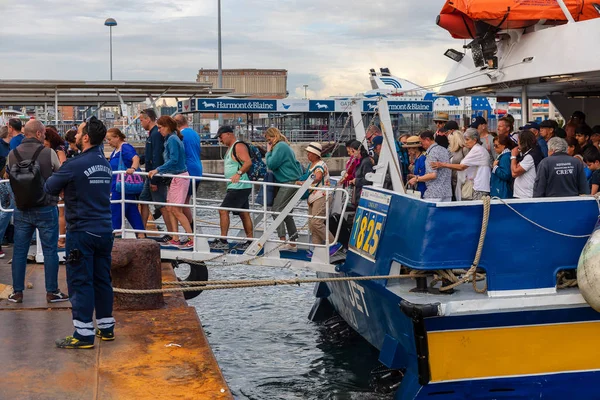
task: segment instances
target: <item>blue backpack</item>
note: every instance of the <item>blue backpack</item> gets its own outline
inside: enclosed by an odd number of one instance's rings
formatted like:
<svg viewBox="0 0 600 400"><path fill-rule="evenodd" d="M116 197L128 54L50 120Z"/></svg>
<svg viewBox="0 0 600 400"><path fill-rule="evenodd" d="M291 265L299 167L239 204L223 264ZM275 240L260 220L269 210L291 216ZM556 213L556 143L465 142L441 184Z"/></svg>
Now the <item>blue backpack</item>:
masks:
<svg viewBox="0 0 600 400"><path fill-rule="evenodd" d="M239 141L236 143L243 143L247 148L252 161L252 165L247 172L248 178L252 181L257 181L264 178L267 172L267 168L266 165L262 159L262 155L259 149L255 146L251 144L247 143L243 141ZM244 163L240 163L235 150L235 143L232 151L233 155L240 165L240 167Z"/></svg>

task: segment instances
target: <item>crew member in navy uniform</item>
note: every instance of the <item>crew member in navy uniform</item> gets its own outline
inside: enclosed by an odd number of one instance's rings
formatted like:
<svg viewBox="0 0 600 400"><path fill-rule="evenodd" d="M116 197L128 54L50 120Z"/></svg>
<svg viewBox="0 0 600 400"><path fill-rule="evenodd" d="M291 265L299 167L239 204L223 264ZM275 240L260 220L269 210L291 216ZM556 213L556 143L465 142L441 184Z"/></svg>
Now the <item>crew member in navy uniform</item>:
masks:
<svg viewBox="0 0 600 400"><path fill-rule="evenodd" d="M56 173L46 181L45 192L56 195L64 189L65 210L67 225L66 250L67 278L75 330L73 335L56 341L56 347L70 349L85 349L94 347L95 335L104 340L114 340L113 295L110 272L113 241L110 198L112 171L99 146L103 143L107 130L103 123L93 116L79 126L75 141L83 152L78 156L66 161ZM94 332L94 310L98 329Z"/></svg>

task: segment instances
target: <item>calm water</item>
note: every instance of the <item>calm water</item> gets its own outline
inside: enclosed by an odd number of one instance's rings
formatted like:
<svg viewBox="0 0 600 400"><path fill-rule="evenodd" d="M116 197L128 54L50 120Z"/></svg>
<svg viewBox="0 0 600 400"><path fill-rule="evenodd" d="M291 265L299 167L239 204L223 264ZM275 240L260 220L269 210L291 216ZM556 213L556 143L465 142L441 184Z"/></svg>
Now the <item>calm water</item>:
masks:
<svg viewBox="0 0 600 400"><path fill-rule="evenodd" d="M379 365L377 359L378 353L360 337L342 340L329 338L322 326L308 321L307 317L314 300L312 285L237 289L205 292L189 302L196 308L214 353L232 392L239 399L382 399L389 398L376 393L368 386L369 372ZM288 269L241 265L232 267L209 266L209 279L248 279L271 278L287 279L296 275L313 276L307 272L295 272ZM214 184L203 183L198 196L206 198L223 198L223 188ZM213 213L201 212L200 216L207 221L218 222ZM232 224L239 224L239 217L232 217Z"/></svg>

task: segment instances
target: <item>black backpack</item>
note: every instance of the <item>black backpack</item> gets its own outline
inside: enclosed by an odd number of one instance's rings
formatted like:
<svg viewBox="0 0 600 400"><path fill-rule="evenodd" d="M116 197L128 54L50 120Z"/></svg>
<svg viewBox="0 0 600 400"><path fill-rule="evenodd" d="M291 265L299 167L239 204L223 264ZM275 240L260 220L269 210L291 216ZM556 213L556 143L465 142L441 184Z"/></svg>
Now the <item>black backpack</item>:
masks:
<svg viewBox="0 0 600 400"><path fill-rule="evenodd" d="M16 203L16 207L20 210L24 210L32 208L41 207L46 205L46 195L44 191L44 185L45 181L41 173L41 169L37 159L39 155L45 146L40 146L35 152L30 160L23 160L17 149L12 150L18 162L10 168L10 184L14 194Z"/></svg>

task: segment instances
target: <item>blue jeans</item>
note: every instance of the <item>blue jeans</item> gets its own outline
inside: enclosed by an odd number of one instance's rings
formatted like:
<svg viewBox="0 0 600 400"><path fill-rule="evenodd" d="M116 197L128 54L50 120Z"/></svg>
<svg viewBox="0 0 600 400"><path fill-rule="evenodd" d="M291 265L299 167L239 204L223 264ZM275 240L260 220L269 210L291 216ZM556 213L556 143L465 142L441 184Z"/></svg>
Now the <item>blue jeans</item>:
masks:
<svg viewBox="0 0 600 400"><path fill-rule="evenodd" d="M113 307L113 292L110 273L113 238L112 232L98 233L79 231L72 232L67 231L66 239L67 271L67 280L70 299L72 306L73 323L75 328L74 337L80 340L93 343L95 334L93 322L94 310L98 328L111 333L114 329L115 320L112 315Z"/></svg>
<svg viewBox="0 0 600 400"><path fill-rule="evenodd" d="M58 288L58 275L59 261L57 251L57 245L59 233L58 226L58 210L56 206L45 206L23 211L15 209L14 213L14 243L12 267L13 288L15 292L22 292L24 288L27 258L32 236L37 228L39 232L44 258L45 284L47 292L55 292Z"/></svg>

